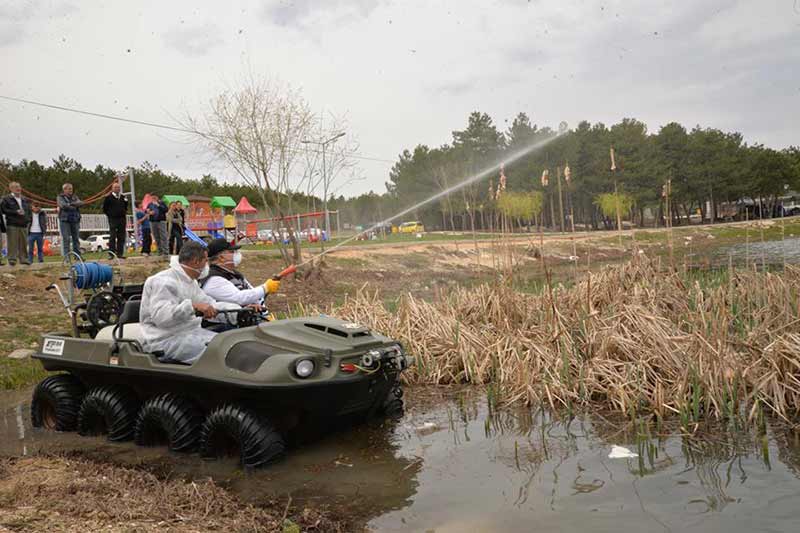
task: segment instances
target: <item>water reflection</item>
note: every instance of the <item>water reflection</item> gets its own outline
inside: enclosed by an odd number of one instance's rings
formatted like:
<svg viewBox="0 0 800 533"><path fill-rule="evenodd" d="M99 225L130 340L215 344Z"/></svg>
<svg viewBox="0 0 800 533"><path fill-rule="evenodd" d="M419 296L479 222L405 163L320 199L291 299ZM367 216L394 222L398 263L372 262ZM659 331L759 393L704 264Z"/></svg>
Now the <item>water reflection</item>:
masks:
<svg viewBox="0 0 800 533"><path fill-rule="evenodd" d="M413 453L424 462L411 506L375 517L369 525L376 530L495 531L500 530L591 531L796 531L800 523L794 508L800 503L797 437L780 436L770 427L766 435L739 432L723 427L707 427L692 435L682 435L673 429L657 428L598 414L588 414L572 418L557 418L546 412L525 409L496 411L480 396L467 395L435 410L413 416L404 421L406 428L428 422L443 429L430 435L410 432L397 436L401 454ZM611 445L622 445L639 455L633 459L608 459Z"/></svg>

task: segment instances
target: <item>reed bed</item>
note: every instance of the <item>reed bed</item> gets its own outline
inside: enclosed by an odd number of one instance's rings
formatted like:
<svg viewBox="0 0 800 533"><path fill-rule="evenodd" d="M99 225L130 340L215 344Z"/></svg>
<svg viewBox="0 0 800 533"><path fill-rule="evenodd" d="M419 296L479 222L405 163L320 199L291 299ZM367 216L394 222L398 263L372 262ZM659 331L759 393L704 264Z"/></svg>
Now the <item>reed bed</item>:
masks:
<svg viewBox="0 0 800 533"><path fill-rule="evenodd" d="M548 286L538 295L522 294L501 283L454 289L427 301L407 295L387 307L378 294L361 291L330 312L364 324L400 340L416 358L416 366L403 377L408 383L434 384L468 383L486 385L500 403L544 404L556 409L595 406L620 411L632 417L651 414L662 418L674 413L687 425L705 418L759 420L769 413L794 421L800 410L800 269L788 266L780 273L735 270L701 274L665 269L655 260L643 258L589 274L573 287Z"/></svg>

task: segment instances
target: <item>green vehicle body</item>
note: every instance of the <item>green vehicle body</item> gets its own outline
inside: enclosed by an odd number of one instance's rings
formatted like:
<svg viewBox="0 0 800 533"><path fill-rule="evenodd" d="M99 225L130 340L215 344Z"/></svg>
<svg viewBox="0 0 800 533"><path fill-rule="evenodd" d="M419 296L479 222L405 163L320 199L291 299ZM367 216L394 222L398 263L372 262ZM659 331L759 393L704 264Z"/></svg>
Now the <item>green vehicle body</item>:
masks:
<svg viewBox="0 0 800 533"><path fill-rule="evenodd" d="M343 417L366 417L379 411L394 387L399 387L399 375L413 361L396 341L371 331L365 327L330 317L321 316L280 320L226 331L216 335L198 360L192 365L161 363L155 355L143 351L138 343L125 340L127 329L137 325L122 325L118 341L101 331L95 339L74 337L66 333L49 333L42 336L37 352L33 356L49 371L70 373L87 388L112 385L130 388L142 401L163 393L172 393L187 397L207 411L223 403L243 404L268 416L278 428L288 432L306 419L329 421ZM296 369L299 361L313 361L314 370L308 377L300 377Z"/></svg>

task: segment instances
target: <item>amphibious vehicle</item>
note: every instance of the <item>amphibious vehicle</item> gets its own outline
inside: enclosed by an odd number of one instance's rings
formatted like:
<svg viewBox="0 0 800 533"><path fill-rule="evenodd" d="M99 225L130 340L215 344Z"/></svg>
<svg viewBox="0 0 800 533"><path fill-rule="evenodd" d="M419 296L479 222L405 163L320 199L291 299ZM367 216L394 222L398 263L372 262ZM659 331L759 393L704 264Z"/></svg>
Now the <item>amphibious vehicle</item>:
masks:
<svg viewBox="0 0 800 533"><path fill-rule="evenodd" d="M115 322L81 337L81 328L43 335L35 357L48 371L61 372L44 379L34 390L31 408L33 426L60 431L76 430L83 435L105 434L110 441L134 440L142 446L165 444L173 451L198 451L205 456L239 455L244 467L259 467L283 455L288 438L309 428L326 428L343 421L399 415L403 407L399 375L413 360L398 342L371 331L362 325L324 316L269 321L248 308L225 312L237 326L214 336L201 357L191 365L159 362L159 354L143 351L139 324L140 296L116 288L116 292L126 295L121 312L107 311Z"/></svg>

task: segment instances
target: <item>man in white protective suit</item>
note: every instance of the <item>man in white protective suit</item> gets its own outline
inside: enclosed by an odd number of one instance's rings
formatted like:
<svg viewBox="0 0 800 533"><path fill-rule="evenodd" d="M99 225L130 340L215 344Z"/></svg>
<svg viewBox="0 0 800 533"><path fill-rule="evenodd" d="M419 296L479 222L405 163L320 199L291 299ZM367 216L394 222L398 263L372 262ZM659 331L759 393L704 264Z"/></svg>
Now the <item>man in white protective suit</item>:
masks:
<svg viewBox="0 0 800 533"><path fill-rule="evenodd" d="M239 306L216 301L204 293L198 285L197 279L208 276L208 256L206 248L200 243L189 241L181 249L176 261L171 262L170 268L148 278L144 284L140 314L140 322L143 338L143 348L150 352L164 351L159 358L162 362L183 363L190 364L196 361L202 354L215 333L201 328L202 318L211 319L222 309L237 309Z"/></svg>

